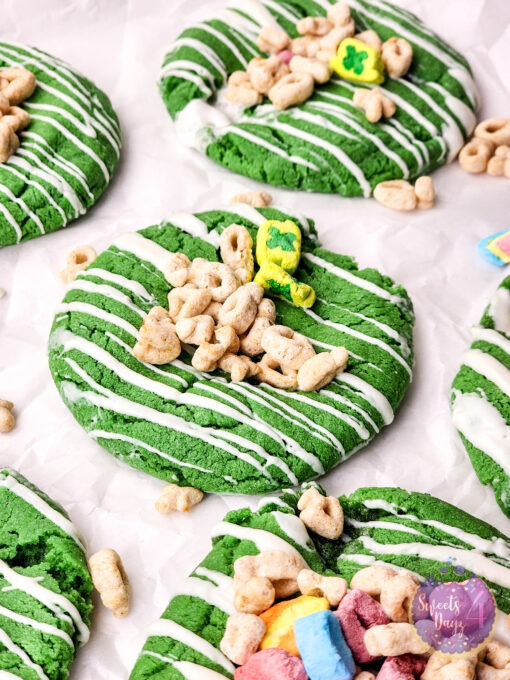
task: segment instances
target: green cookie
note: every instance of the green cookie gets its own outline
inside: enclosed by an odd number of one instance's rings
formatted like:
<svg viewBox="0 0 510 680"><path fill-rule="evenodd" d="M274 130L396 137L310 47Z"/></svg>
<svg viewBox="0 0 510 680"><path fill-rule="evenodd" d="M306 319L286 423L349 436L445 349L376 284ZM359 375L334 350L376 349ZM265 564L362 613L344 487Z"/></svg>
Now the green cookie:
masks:
<svg viewBox="0 0 510 680"><path fill-rule="evenodd" d="M394 36L406 39L412 45L413 57L409 72L401 78L386 80L377 87L397 105L395 116L370 124L362 110L353 105L354 92L364 83L353 83L334 74L326 84L316 85L312 98L280 113L266 97L261 104L248 108L227 101L225 95L228 76L237 71L245 71L252 58L269 55L261 52L255 43L262 27L280 26L292 39L298 36L296 25L305 16L324 16L332 0L274 0L266 5L255 0L246 7L234 1L209 19L189 26L170 46L163 62L159 84L161 95L183 141L234 172L271 184L301 190L340 194L344 196L370 196L375 186L382 181L401 178L413 180L454 159L475 126L476 89L470 67L464 57L423 24L415 15L390 3L355 0L349 3L356 33L374 29L383 42Z"/></svg>
<svg viewBox="0 0 510 680"><path fill-rule="evenodd" d="M481 482L492 486L498 503L505 514L510 518L510 277L506 277L494 294L480 322L472 331L473 342L462 358L462 365L453 383L451 396L453 422L459 432L472 464Z"/></svg>
<svg viewBox="0 0 510 680"><path fill-rule="evenodd" d="M88 80L75 72L65 63L35 48L0 41L0 78L2 69L17 67L26 68L36 75L37 85L34 94L21 104L31 117L29 125L20 135L20 148L4 163L0 163L0 247L18 243L67 226L71 221L84 214L97 200L107 187L117 166L121 144L119 122L107 96Z"/></svg>
<svg viewBox="0 0 510 680"><path fill-rule="evenodd" d="M89 639L89 618L92 608L91 595L92 585L86 563L83 542L64 510L26 480L23 476L8 468L0 468L0 677L28 680L66 680L77 649Z"/></svg>
<svg viewBox="0 0 510 680"><path fill-rule="evenodd" d="M177 212L166 221L137 233L121 236L70 286L56 314L49 343L50 368L60 394L81 426L106 450L132 466L164 480L216 493L260 493L283 488L321 475L370 442L384 426L390 424L410 382L413 355L411 303L404 289L372 269L359 270L352 258L321 249L310 221L269 208L258 211L244 205L192 215ZM318 352L342 345L350 352L348 370L319 392L286 391L252 381L237 383L221 371L202 373L192 368L186 351L173 363L158 367L140 362L132 352L144 316L155 304L168 308L167 295L170 288L162 273L171 251L183 252L190 258L218 259L219 232L233 223L246 225L255 243L256 226L267 219L291 219L300 224L303 234L301 265L294 275L315 290L318 298L311 309L298 308L283 300L275 300L278 324L285 324L309 338Z"/></svg>

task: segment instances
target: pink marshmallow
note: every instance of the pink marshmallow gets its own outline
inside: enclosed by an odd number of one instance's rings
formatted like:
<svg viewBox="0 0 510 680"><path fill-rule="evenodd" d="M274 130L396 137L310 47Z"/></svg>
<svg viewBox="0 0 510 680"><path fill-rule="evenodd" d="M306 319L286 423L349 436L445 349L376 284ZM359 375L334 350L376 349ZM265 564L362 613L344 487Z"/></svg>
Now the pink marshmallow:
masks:
<svg viewBox="0 0 510 680"><path fill-rule="evenodd" d="M363 664L372 662L376 659L368 653L364 641L365 631L376 625L384 625L390 622L381 605L366 593L360 590L351 590L341 601L339 607L334 613L340 621L341 626L345 639L351 650L356 663Z"/></svg>
<svg viewBox="0 0 510 680"><path fill-rule="evenodd" d="M247 662L242 666L236 669L234 675L234 680L309 680L301 659L279 648L269 648L260 651L251 656Z"/></svg>
<svg viewBox="0 0 510 680"><path fill-rule="evenodd" d="M277 57L286 64L288 65L294 56L293 52L290 50L286 49L277 53Z"/></svg>
<svg viewBox="0 0 510 680"><path fill-rule="evenodd" d="M411 654L405 654L397 657L388 657L383 664L377 676L377 680L418 680L424 671L428 660L423 657Z"/></svg>

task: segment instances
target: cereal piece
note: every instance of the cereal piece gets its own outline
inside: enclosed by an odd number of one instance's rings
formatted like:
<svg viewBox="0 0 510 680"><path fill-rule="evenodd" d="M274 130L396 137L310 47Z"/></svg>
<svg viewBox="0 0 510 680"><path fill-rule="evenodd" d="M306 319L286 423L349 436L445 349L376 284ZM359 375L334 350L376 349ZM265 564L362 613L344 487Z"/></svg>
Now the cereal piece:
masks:
<svg viewBox="0 0 510 680"><path fill-rule="evenodd" d="M412 47L408 41L400 37L391 37L383 43L381 52L384 65L390 78L394 79L399 78L406 74L410 68L413 56L413 52Z"/></svg>
<svg viewBox="0 0 510 680"><path fill-rule="evenodd" d="M335 613L339 620L345 637L355 660L359 665L373 662L376 658L369 653L365 645L364 636L367 630L376 625L384 625L390 623L390 620L379 603L362 590L353 589L343 598L338 609Z"/></svg>
<svg viewBox="0 0 510 680"><path fill-rule="evenodd" d="M303 391L311 391L318 390L331 382L335 376L343 372L347 366L348 358L348 353L346 349L342 347L336 347L330 352L322 352L310 358L299 368L297 377L299 389Z"/></svg>
<svg viewBox="0 0 510 680"><path fill-rule="evenodd" d="M222 326L214 331L212 342L201 343L195 352L192 359L192 366L198 370L208 372L215 370L218 365L218 361L228 352L236 353L239 348L239 340L233 328L229 326Z"/></svg>
<svg viewBox="0 0 510 680"><path fill-rule="evenodd" d="M324 497L315 487L311 487L300 497L297 508L301 511L299 516L302 522L310 529L322 537L334 540L338 539L343 531L344 517L342 508L338 499L332 496Z"/></svg>
<svg viewBox="0 0 510 680"><path fill-rule="evenodd" d="M476 662L476 657L465 654L452 656L436 652L430 656L422 676L421 680L473 680L475 676ZM481 677L478 673L476 677Z"/></svg>
<svg viewBox="0 0 510 680"><path fill-rule="evenodd" d="M244 71L235 71L230 75L225 93L226 100L232 103L236 103L241 104L248 108L260 104L263 99L263 95L256 90L252 85L250 77L248 73Z"/></svg>
<svg viewBox="0 0 510 680"><path fill-rule="evenodd" d="M396 106L392 100L386 96L377 88L370 90L360 88L355 91L353 98L353 102L355 106L364 110L368 121L374 123L378 122L383 116L387 118L393 116L396 110Z"/></svg>
<svg viewBox="0 0 510 680"><path fill-rule="evenodd" d="M348 4L342 0L340 0L328 8L327 15L328 19L336 26L344 26L350 22L351 20L350 8Z"/></svg>
<svg viewBox="0 0 510 680"><path fill-rule="evenodd" d="M273 26L264 26L261 30L256 41L257 47L263 52L268 52L272 54L275 54L287 48L290 42L290 38L284 30Z"/></svg>
<svg viewBox="0 0 510 680"><path fill-rule="evenodd" d="M195 345L199 345L205 342L209 342L212 337L214 331L215 325L213 318L205 313L194 317L179 319L176 324L175 329L180 341L184 343Z"/></svg>
<svg viewBox="0 0 510 680"><path fill-rule="evenodd" d="M487 173L492 176L504 176L510 179L510 147L505 145L497 147L495 154L489 161L487 167Z"/></svg>
<svg viewBox="0 0 510 680"><path fill-rule="evenodd" d="M308 285L299 281L281 267L274 263L268 260L264 260L261 264L259 270L255 276L254 281L264 288L269 295L290 301L296 306L311 307L314 303L316 299L316 292Z"/></svg>
<svg viewBox="0 0 510 680"><path fill-rule="evenodd" d="M195 258L192 263L189 272L189 279L197 288L210 290L212 301L224 302L239 286L239 282L232 268L226 264L219 262L211 262L203 258Z"/></svg>
<svg viewBox="0 0 510 680"><path fill-rule="evenodd" d="M197 289L193 284L189 283L180 288L174 288L168 293L169 313L171 319L175 322L183 318L189 318L197 316L203 313L211 301L212 297L211 289Z"/></svg>
<svg viewBox="0 0 510 680"><path fill-rule="evenodd" d="M243 353L251 357L261 354L263 350L261 343L262 337L265 330L274 324L276 313L274 302L268 298L264 298L258 305L257 316L245 335L240 338L240 348Z"/></svg>
<svg viewBox="0 0 510 680"><path fill-rule="evenodd" d="M470 680L475 677L478 680L510 680L510 669L497 669L482 662L478 662L476 665L476 676L472 674L470 675L446 675L436 676L442 680L459 680L463 680L466 678Z"/></svg>
<svg viewBox="0 0 510 680"><path fill-rule="evenodd" d="M259 366L246 356L239 356L233 353L225 353L218 363L218 367L231 375L232 381L236 382L240 382L246 379L257 375L259 371Z"/></svg>
<svg viewBox="0 0 510 680"><path fill-rule="evenodd" d="M158 512L162 514L168 514L177 511L187 513L194 506L200 503L203 498L203 492L198 489L191 487L182 487L175 484L169 484L164 487L161 495L155 503L155 507Z"/></svg>
<svg viewBox="0 0 510 680"><path fill-rule="evenodd" d="M234 680L309 680L302 661L297 657L280 648L269 648L258 652L250 657L246 664L237 668L234 673Z"/></svg>
<svg viewBox="0 0 510 680"><path fill-rule="evenodd" d="M259 381L281 389L297 389L297 371L289 368L282 367L277 360L265 354L258 364L259 371L255 377Z"/></svg>
<svg viewBox="0 0 510 680"><path fill-rule="evenodd" d="M7 400L0 399L0 433L5 433L10 432L14 427L16 422L12 411L14 407L13 403Z"/></svg>
<svg viewBox="0 0 510 680"><path fill-rule="evenodd" d="M339 621L331 611L320 611L295 621L295 634L299 651L309 677L315 680L351 680L355 672L355 664L350 650L343 637Z"/></svg>
<svg viewBox="0 0 510 680"><path fill-rule="evenodd" d="M405 654L400 656L387 658L383 664L377 676L377 680L416 680L421 677L427 661L424 657L411 654Z"/></svg>
<svg viewBox="0 0 510 680"><path fill-rule="evenodd" d="M249 62L247 69L247 73L249 74L252 86L260 93L267 95L271 89L281 78L289 73L289 66L276 56L272 56L267 59L260 57L256 57Z"/></svg>
<svg viewBox="0 0 510 680"><path fill-rule="evenodd" d="M204 311L203 314L211 316L217 325L219 318L219 312L223 304L215 301L211 301Z"/></svg>
<svg viewBox="0 0 510 680"><path fill-rule="evenodd" d="M376 680L376 676L372 673L368 671L361 671L355 675L353 680Z"/></svg>
<svg viewBox="0 0 510 680"><path fill-rule="evenodd" d="M393 577L383 585L380 595L380 602L385 612L393 622L404 622L408 621L411 604L416 593L419 588L419 584L416 578L409 572L402 570L395 573Z"/></svg>
<svg viewBox="0 0 510 680"><path fill-rule="evenodd" d="M323 576L309 569L305 569L299 572L297 579L298 586L302 594L326 598L332 607L337 607L347 592L347 581L340 577Z"/></svg>
<svg viewBox="0 0 510 680"><path fill-rule="evenodd" d="M390 180L379 183L373 190L373 197L380 203L389 208L400 211L410 211L415 209L417 205L417 199L414 188L410 183L405 180Z"/></svg>
<svg viewBox="0 0 510 680"><path fill-rule="evenodd" d="M275 589L275 597L279 599L289 597L299 591L297 583L297 578L300 571L307 568L305 561L298 553L290 553L282 551L264 551L255 556L244 556L235 560L234 567L235 583L244 582L256 576L270 579Z"/></svg>
<svg viewBox="0 0 510 680"><path fill-rule="evenodd" d="M459 161L461 168L467 172L474 174L484 173L487 169L489 161L494 151L494 143L488 139L483 139L475 137L462 148L459 154Z"/></svg>
<svg viewBox="0 0 510 680"><path fill-rule="evenodd" d="M307 73L311 75L316 83L321 84L326 83L330 78L332 73L332 69L330 65L319 60L300 56L294 56L289 65L291 72L302 73Z"/></svg>
<svg viewBox="0 0 510 680"><path fill-rule="evenodd" d="M34 74L25 68L14 67L0 70L0 82L2 82L2 86L0 89L2 95L8 99L10 106L16 106L31 96L35 90L36 84L36 79Z"/></svg>
<svg viewBox="0 0 510 680"><path fill-rule="evenodd" d="M301 253L301 232L296 223L290 220L283 221L273 220L267 220L261 224L257 232L256 243L256 258L260 267L264 261L269 261L281 267L287 272L291 274L295 272L299 264Z"/></svg>
<svg viewBox="0 0 510 680"><path fill-rule="evenodd" d="M174 287L183 287L188 282L189 270L191 263L188 257L182 253L175 252L175 253L168 253L168 263L163 272L166 280Z"/></svg>
<svg viewBox="0 0 510 680"><path fill-rule="evenodd" d="M435 191L432 178L428 176L422 176L416 180L414 189L417 200L417 205L418 209L429 209L433 207L435 203Z"/></svg>
<svg viewBox="0 0 510 680"><path fill-rule="evenodd" d="M263 296L263 288L253 281L240 287L226 299L219 313L219 321L221 325L230 326L239 334L244 333L251 325L257 316L258 305L261 301Z"/></svg>
<svg viewBox="0 0 510 680"><path fill-rule="evenodd" d="M355 32L355 23L351 18L346 24L339 26L335 26L335 28L326 35L320 39L319 50L316 55L319 59L319 51L326 51L330 53L332 58L336 56L336 53L342 41L353 36Z"/></svg>
<svg viewBox="0 0 510 680"><path fill-rule="evenodd" d="M382 47L383 43L381 39L377 33L373 30L367 30L355 35L354 38L366 44L380 52L382 51Z"/></svg>
<svg viewBox="0 0 510 680"><path fill-rule="evenodd" d="M129 581L119 556L116 551L109 549L103 549L89 557L88 564L94 586L99 593L103 604L106 608L110 609L115 617L122 618L128 613L129 607Z"/></svg>
<svg viewBox="0 0 510 680"><path fill-rule="evenodd" d="M157 365L169 363L178 357L181 351L181 347L179 339L175 331L175 327L169 314L163 307L153 307L144 319L141 327L138 341L133 348L133 354L141 361Z"/></svg>
<svg viewBox="0 0 510 680"><path fill-rule="evenodd" d="M17 150L19 146L19 139L14 130L8 125L2 125L0 120L0 164L6 162Z"/></svg>
<svg viewBox="0 0 510 680"><path fill-rule="evenodd" d="M291 52L293 56L299 56L311 58L315 57L320 47L320 39L309 35L293 39L291 43Z"/></svg>
<svg viewBox="0 0 510 680"><path fill-rule="evenodd" d="M220 239L220 250L222 259L225 264L231 267L239 281L243 284L247 283L253 279L254 272L253 245L252 239L246 227L236 224L232 224L222 232Z"/></svg>
<svg viewBox="0 0 510 680"><path fill-rule="evenodd" d="M372 597L379 598L384 585L398 573L395 569L382 565L376 565L361 569L355 573L351 580L350 588L362 590Z"/></svg>
<svg viewBox="0 0 510 680"><path fill-rule="evenodd" d="M381 55L378 51L364 43L353 38L345 38L338 46L337 56L332 58L330 64L336 73L347 80L366 83L379 84L384 81L384 66Z"/></svg>
<svg viewBox="0 0 510 680"><path fill-rule="evenodd" d="M398 656L404 654L424 654L431 648L418 635L414 626L410 623L399 622L382 625L377 625L372 627L367 630L364 636L364 643L369 654L374 657L385 656Z"/></svg>
<svg viewBox="0 0 510 680"><path fill-rule="evenodd" d="M235 593L234 600L234 605L237 611L250 614L260 614L270 608L273 604L275 600L275 590L273 584L268 578L262 577L252 577L247 581L238 583Z"/></svg>
<svg viewBox="0 0 510 680"><path fill-rule="evenodd" d="M333 28L333 23L328 19L324 17L313 17L309 16L302 19L296 24L296 28L299 34L304 35L318 36L321 37L330 32Z"/></svg>
<svg viewBox="0 0 510 680"><path fill-rule="evenodd" d="M303 595L294 599L281 601L259 615L266 625L266 633L260 645L261 649L277 647L297 656L299 653L294 632L294 626L298 621L314 613L330 609L328 601L324 598Z"/></svg>
<svg viewBox="0 0 510 680"><path fill-rule="evenodd" d="M310 341L302 335L285 326L277 325L269 327L265 330L262 336L261 343L262 347L272 360L276 360L283 368L298 371L307 359L315 355L315 351Z"/></svg>
<svg viewBox="0 0 510 680"><path fill-rule="evenodd" d="M302 103L308 99L313 93L314 87L314 79L309 73L290 73L278 81L269 91L268 96L276 109L283 110Z"/></svg>
<svg viewBox="0 0 510 680"><path fill-rule="evenodd" d="M244 203L250 205L255 208L264 208L270 206L272 202L272 195L265 191L255 191L253 192L247 192L238 194L231 199L230 204L231 205L238 203ZM224 230L223 234L227 230Z"/></svg>
<svg viewBox="0 0 510 680"><path fill-rule="evenodd" d="M475 138L478 138L490 141L496 146L506 145L510 145L510 119L499 117L493 117L478 124L475 129L474 134Z"/></svg>
<svg viewBox="0 0 510 680"><path fill-rule="evenodd" d="M497 640L491 640L487 645L483 661L497 669L510 669L510 647Z"/></svg>
<svg viewBox="0 0 510 680"><path fill-rule="evenodd" d="M60 277L63 282L69 283L75 279L77 274L91 264L97 257L95 249L90 246L85 245L83 246L79 246L73 249L66 258L66 266L60 273Z"/></svg>
<svg viewBox="0 0 510 680"><path fill-rule="evenodd" d="M220 648L223 653L228 658L235 664L242 665L246 663L250 657L256 652L265 633L266 627L261 618L252 614L236 613L228 616L224 635L220 643Z"/></svg>

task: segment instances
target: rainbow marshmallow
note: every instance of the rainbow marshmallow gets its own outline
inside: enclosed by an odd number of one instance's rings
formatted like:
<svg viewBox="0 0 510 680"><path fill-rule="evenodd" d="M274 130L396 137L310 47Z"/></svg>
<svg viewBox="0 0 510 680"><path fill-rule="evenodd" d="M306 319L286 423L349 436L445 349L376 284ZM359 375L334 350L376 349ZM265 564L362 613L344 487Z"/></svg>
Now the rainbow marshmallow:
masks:
<svg viewBox="0 0 510 680"><path fill-rule="evenodd" d="M485 257L490 262L499 266L503 266L510 263L510 230L506 230L492 235L481 240L478 245L478 249L484 258Z"/></svg>

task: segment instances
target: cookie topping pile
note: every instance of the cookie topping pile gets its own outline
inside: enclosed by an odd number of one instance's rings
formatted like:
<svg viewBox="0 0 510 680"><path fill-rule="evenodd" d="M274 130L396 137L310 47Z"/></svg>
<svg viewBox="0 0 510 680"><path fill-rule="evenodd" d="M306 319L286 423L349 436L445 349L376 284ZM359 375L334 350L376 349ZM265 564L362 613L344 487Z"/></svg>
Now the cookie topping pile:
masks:
<svg viewBox="0 0 510 680"><path fill-rule="evenodd" d="M22 102L33 94L36 86L36 80L33 73L23 68L9 68L0 70L0 163L4 163L15 153L19 146L19 139L17 134L27 127L30 121L30 116L25 110L19 107Z"/></svg>
<svg viewBox="0 0 510 680"><path fill-rule="evenodd" d="M268 220L259 227L256 241L256 258L259 269L255 275L252 238L244 225L232 224L221 233L220 251L223 262L211 262L203 258L196 258L192 261L183 253L169 253L164 273L166 279L173 287L168 296L168 311L162 307L153 307L144 319L133 353L139 360L153 364L166 364L178 358L184 347L195 346L191 364L198 371L210 372L218 368L230 374L233 381L242 381L251 378L279 388L312 391L320 389L345 370L349 355L343 346L317 355L309 339L286 326L275 325L276 315L275 304L263 294L284 299L297 306L310 307L316 300L315 291L308 285L297 280L293 275L298 267L301 255L301 231L293 221ZM253 360L261 354L260 361Z"/></svg>
<svg viewBox="0 0 510 680"><path fill-rule="evenodd" d="M510 648L496 641L482 642L477 648L462 654L446 654L434 650L412 623L412 603L420 592L420 580L410 571L377 564L360 570L352 577L349 590L345 579L337 576L325 576L308 569L301 555L294 551L270 550L238 558L234 563L234 613L228 618L220 649L236 665L233 680L377 680L452 680L459 678L470 680L504 677L496 671L510 668ZM343 511L337 498L323 496L316 488L310 487L299 500L300 518L307 527L323 538L338 538L343 531ZM435 592L433 588L427 595L428 601L433 602Z"/></svg>
<svg viewBox="0 0 510 680"><path fill-rule="evenodd" d="M413 54L411 45L403 38L393 37L383 43L375 31L369 30L355 35L355 25L348 5L341 1L329 7L327 17L305 17L296 24L296 30L302 36L293 39L281 28L270 26L263 27L257 39L257 45L261 51L269 53L269 58L257 57L251 60L246 71L235 71L229 78L226 95L228 101L250 107L261 104L266 96L279 111L302 103L312 96L315 86L326 83L335 71L342 78L352 81L370 84L379 84L383 82L386 74L391 78L400 78L410 69ZM355 105L365 109L369 122L376 122L383 116L388 117L394 114L396 106L379 92L365 106L363 97L358 96Z"/></svg>
<svg viewBox="0 0 510 680"><path fill-rule="evenodd" d="M504 176L510 179L510 118L492 118L480 123L475 129L473 138L464 146L459 155L459 163L465 171L474 174L480 174L486 172L492 176Z"/></svg>

